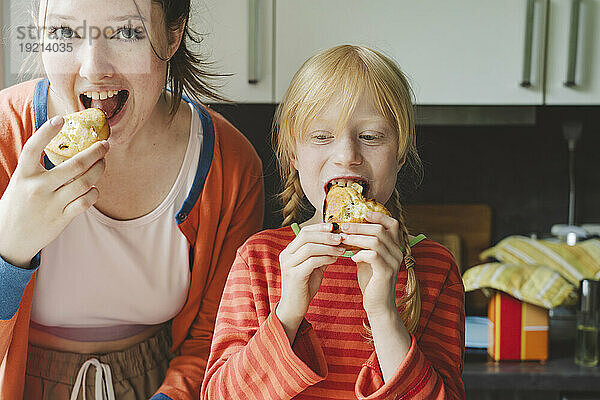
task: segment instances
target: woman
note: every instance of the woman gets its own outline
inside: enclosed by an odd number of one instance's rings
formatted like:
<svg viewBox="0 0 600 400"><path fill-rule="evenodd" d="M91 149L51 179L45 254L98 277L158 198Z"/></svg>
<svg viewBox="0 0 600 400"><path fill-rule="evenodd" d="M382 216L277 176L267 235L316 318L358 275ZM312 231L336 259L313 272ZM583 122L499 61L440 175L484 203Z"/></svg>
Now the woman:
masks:
<svg viewBox="0 0 600 400"><path fill-rule="evenodd" d="M236 248L262 225L263 197L261 163L249 142L222 117L186 97L181 102L183 90L197 100L201 96L217 98L197 57L187 47L183 38L191 33L187 24L191 1L143 0L101 2L48 0L38 8L43 45L60 51L41 53L46 79L26 82L0 92L0 223L3 233L0 238L0 359L6 357L1 380L0 398L53 399L76 398L81 389L119 398L197 399L208 354L218 303ZM39 163L43 148L62 127L61 115L91 107L103 109L108 118L112 136L55 167L45 158L45 168ZM85 375L91 365L98 373ZM168 82L173 91L163 89Z"/></svg>

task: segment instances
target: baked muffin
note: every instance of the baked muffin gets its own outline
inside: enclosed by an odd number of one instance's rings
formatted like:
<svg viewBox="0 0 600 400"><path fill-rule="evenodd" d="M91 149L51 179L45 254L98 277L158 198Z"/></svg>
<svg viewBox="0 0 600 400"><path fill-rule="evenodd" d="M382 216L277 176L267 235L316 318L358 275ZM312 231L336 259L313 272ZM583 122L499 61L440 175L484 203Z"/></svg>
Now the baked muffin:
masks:
<svg viewBox="0 0 600 400"><path fill-rule="evenodd" d="M352 223L367 223L366 214L369 211L383 213L391 217L390 212L381 204L373 200L365 199L362 194L363 189L359 182L351 182L342 187L337 184L330 187L327 192L324 204L323 218L323 222L334 222L338 224L347 222ZM352 251L360 249L354 246L351 246L346 249ZM333 233L339 233L341 229L336 229Z"/></svg>
<svg viewBox="0 0 600 400"><path fill-rule="evenodd" d="M82 111L63 116L64 120L64 125L60 131L50 142L44 150L49 160L55 165L62 163L76 154L86 149L96 142L107 139L110 135L110 128L106 116L102 110L94 108L89 108Z"/></svg>

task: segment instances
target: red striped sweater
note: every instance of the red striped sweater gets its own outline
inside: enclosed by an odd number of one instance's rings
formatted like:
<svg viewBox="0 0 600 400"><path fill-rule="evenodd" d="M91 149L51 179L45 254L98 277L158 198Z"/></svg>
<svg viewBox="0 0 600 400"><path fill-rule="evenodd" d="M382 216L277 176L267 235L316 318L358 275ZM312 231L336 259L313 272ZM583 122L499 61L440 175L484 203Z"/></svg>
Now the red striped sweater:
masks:
<svg viewBox="0 0 600 400"><path fill-rule="evenodd" d="M253 236L239 249L228 279L219 308L207 369L202 387L202 399L357 399L464 399L464 387L461 379L464 351L464 290L457 266L449 251L437 243L426 239L414 245L412 251L416 261L416 271L421 287L422 308L421 317L408 354L391 379L384 383L373 344L365 339L363 321L367 321L355 272L355 264L351 259L342 257L327 268L320 289L311 303L292 346L274 311L280 298L279 254L293 239L295 235L290 227L260 232ZM398 278L396 297L403 295L406 279L406 270L402 268Z"/></svg>

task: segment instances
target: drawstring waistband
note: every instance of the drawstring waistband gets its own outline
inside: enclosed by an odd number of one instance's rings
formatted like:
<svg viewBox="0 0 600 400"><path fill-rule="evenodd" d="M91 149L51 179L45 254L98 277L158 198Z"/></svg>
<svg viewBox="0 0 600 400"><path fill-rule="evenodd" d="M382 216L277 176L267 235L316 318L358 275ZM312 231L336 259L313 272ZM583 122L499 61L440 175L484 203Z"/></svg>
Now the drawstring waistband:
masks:
<svg viewBox="0 0 600 400"><path fill-rule="evenodd" d="M78 372L76 380L72 390L70 400L76 400L80 389L83 389L83 400L86 400L86 392L85 387L87 371L92 364L96 368L95 385L95 400L115 400L114 390L113 385L110 367L108 364L102 363L97 358L91 358L83 363Z"/></svg>
<svg viewBox="0 0 600 400"><path fill-rule="evenodd" d="M82 353L66 352L42 348L30 343L27 352L28 357L25 378L25 399L41 400L41 393L49 393L50 398L65 400L73 399L82 400L81 388L87 389L87 400L125 399L142 397L146 399L150 398L163 382L170 361L174 356L170 350L172 343L169 323L157 332L153 336L126 349L104 353ZM87 369L87 376L83 375Z"/></svg>

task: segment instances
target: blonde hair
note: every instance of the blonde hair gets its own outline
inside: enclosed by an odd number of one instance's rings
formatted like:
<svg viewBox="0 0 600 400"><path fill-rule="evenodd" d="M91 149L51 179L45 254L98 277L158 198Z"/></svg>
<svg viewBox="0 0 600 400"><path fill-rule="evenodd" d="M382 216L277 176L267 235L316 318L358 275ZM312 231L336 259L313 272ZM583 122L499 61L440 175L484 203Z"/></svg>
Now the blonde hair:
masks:
<svg viewBox="0 0 600 400"><path fill-rule="evenodd" d="M318 53L307 60L295 74L275 114L272 133L275 144L275 151L285 189L279 195L284 205L282 227L299 221L305 204L298 172L292 164L297 143L301 142L309 125L334 99L342 104L342 111L337 123L339 128L345 124L358 102L360 94L370 95L377 109L398 135L398 161L416 172L420 179L421 163L417 151L412 100L413 94L408 81L398 66L390 59L379 52L362 46L340 45ZM414 271L414 259L411 254L408 231L403 217L399 192L395 189L386 206L399 223L401 243L404 250L404 259L408 272L405 295L399 300L402 318L408 330L414 333L420 316L421 304L419 284Z"/></svg>

